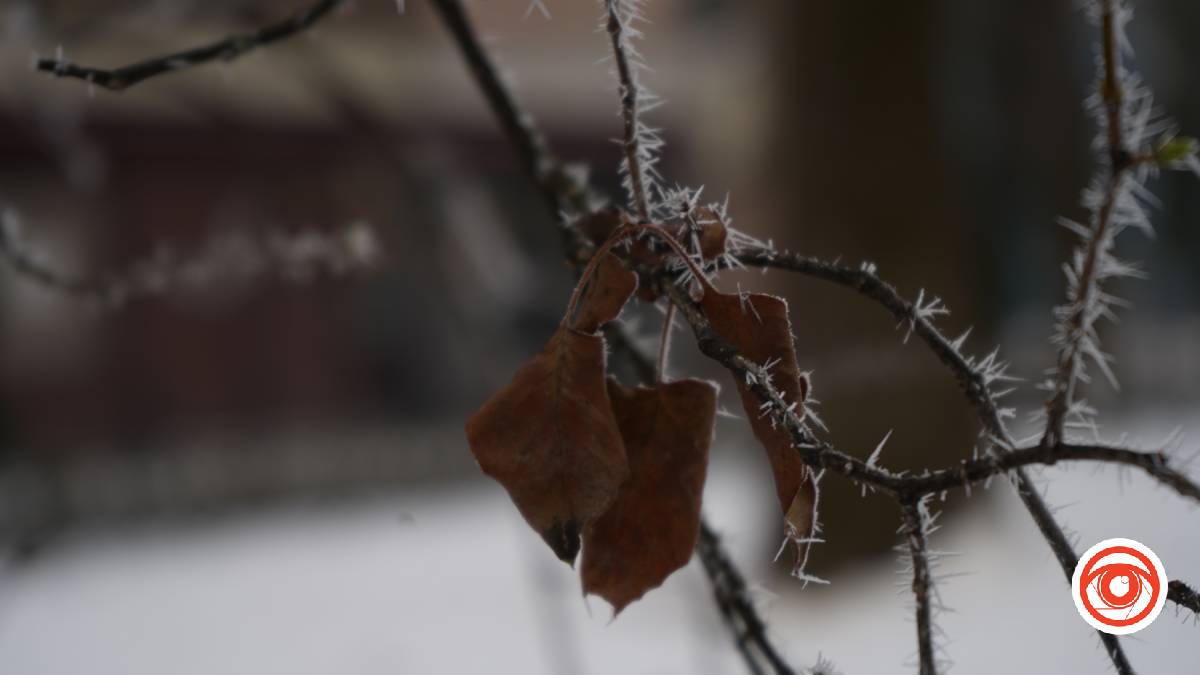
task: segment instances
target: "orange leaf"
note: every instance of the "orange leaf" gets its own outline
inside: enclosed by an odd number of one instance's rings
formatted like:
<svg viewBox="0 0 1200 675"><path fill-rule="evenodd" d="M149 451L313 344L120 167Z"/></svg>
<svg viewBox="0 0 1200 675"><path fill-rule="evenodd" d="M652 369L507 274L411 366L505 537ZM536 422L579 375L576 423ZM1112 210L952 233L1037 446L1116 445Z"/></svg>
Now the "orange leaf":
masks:
<svg viewBox="0 0 1200 675"><path fill-rule="evenodd" d="M494 395L466 422L468 443L482 470L502 484L528 523L539 533L560 559L572 565L580 546L580 534L585 526L606 511L629 472L624 448L606 391L604 342L600 337L560 326L543 351L520 369L509 385Z"/></svg>
<svg viewBox="0 0 1200 675"><path fill-rule="evenodd" d="M715 387L699 380L683 380L648 388L626 389L611 378L608 383L610 398L627 451L631 478L622 486L612 507L585 530L582 566L583 592L601 595L614 607L614 615L689 562L699 532L701 500L716 409Z"/></svg>
<svg viewBox="0 0 1200 675"><path fill-rule="evenodd" d="M610 253L604 253L602 258L596 266L580 300L573 325L577 330L587 333L595 333L600 327L616 318L637 287L637 275L626 267L617 257Z"/></svg>
<svg viewBox="0 0 1200 675"><path fill-rule="evenodd" d="M801 414L809 383L798 368L786 300L763 294L731 295L708 289L700 303L716 332L733 345L748 359L763 366L771 364L772 383L789 403L794 402ZM739 379L737 385L747 417L756 436L767 452L773 470L778 498L785 517L785 534L794 541L812 536L815 489L809 470L793 446L790 432L782 425L774 424L771 418L762 414L759 400L744 380Z"/></svg>

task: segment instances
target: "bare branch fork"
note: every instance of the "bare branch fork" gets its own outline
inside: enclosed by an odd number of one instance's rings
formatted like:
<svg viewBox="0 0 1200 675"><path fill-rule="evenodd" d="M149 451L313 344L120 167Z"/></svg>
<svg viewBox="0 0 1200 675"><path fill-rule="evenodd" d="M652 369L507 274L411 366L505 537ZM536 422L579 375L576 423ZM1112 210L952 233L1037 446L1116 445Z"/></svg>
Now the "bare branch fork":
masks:
<svg viewBox="0 0 1200 675"><path fill-rule="evenodd" d="M37 59L34 64L36 70L50 73L58 77L76 78L109 90L121 91L152 77L193 67L218 60L230 61L257 49L291 37L308 29L329 14L346 0L319 0L307 8L284 20L250 33L228 37L206 45L144 60L111 70L79 65L61 57Z"/></svg>

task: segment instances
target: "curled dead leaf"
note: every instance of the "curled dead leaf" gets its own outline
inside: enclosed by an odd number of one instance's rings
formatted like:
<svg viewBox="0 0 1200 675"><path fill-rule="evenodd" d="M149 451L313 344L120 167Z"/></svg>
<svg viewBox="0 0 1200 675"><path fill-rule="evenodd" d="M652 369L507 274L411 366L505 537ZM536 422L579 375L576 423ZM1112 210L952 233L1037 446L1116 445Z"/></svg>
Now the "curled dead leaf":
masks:
<svg viewBox="0 0 1200 675"><path fill-rule="evenodd" d="M798 368L786 300L765 294L724 294L709 288L700 302L715 331L739 350L748 359L764 366L769 365L773 383L787 401L795 404L800 414L808 392L808 381ZM745 381L738 380L737 387L752 430L767 452L773 471L778 498L785 517L785 533L797 546L798 555L802 541L813 537L816 492L811 473L794 447L789 431L761 410L759 400Z"/></svg>
<svg viewBox="0 0 1200 675"><path fill-rule="evenodd" d="M601 595L614 607L614 615L688 563L699 533L701 501L716 410L716 390L711 384L696 380L684 380L629 390L610 378L608 385L610 398L628 456L630 477L607 512L591 523L585 531L581 570L584 592Z"/></svg>
<svg viewBox="0 0 1200 675"><path fill-rule="evenodd" d="M601 337L561 326L544 349L518 371L509 385L495 394L465 424L470 448L482 470L502 484L528 523L539 533L560 559L573 565L583 528L606 511L630 472L621 436L609 400L605 382L605 347Z"/></svg>

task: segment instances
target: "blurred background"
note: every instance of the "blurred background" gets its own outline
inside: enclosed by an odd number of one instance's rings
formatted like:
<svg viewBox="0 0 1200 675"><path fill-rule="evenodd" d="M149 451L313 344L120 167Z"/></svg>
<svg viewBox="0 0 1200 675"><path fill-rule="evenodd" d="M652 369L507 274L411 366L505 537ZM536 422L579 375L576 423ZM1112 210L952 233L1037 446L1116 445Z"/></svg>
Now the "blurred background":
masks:
<svg viewBox="0 0 1200 675"><path fill-rule="evenodd" d="M197 283L108 309L0 270L0 673L103 673L744 673L695 562L611 623L603 601L581 601L574 572L555 561L497 486L476 471L461 430L465 418L545 342L573 285L549 217L428 3L354 0L305 34L236 60L163 76L118 94L30 70L30 56L62 54L83 64L112 67L271 23L301 8L302 0L0 0L0 206L19 214L29 248L69 276L110 279L158 255L206 261ZM657 0L648 3L646 83L669 102L648 117L665 131L664 176L729 202L736 226L777 246L854 264L868 259L909 298L922 289L948 302L947 333L974 327L966 348L984 354L997 346L1025 381L1011 398L1025 432L1041 400L1031 386L1054 361L1047 337L1071 240L1056 217L1084 218L1077 200L1093 169L1083 98L1091 91L1093 31L1072 2L864 2ZM704 508L747 574L777 639L797 668L827 657L850 673L904 671L915 650L907 590L891 550L900 518L891 503L830 479L823 483L825 538L811 570L833 583L803 588L772 563L780 526L767 465L740 419L719 420ZM950 375L877 306L822 281L753 272L723 281L789 297L802 367L811 368L820 411L837 446L864 457L891 431L881 462L893 467L942 466L972 453L978 430ZM1008 487L999 483L964 502L951 499L934 547L961 552L944 563L942 641L961 673L1088 673L1109 667L1094 635L1078 618L1057 565ZM1153 443L1182 428L1185 454L1200 443L1200 189L1195 176L1168 173L1150 184L1161 202L1153 241L1131 232L1118 241L1121 257L1140 261L1150 277L1115 289L1135 306L1104 336L1123 386L1119 397L1101 382L1090 390L1107 438ZM588 164L594 184L616 196L619 122L597 3L548 0L549 20L523 0L474 1L467 6L518 96L564 159ZM1156 549L1170 575L1200 583L1200 523L1196 510L1137 476L1083 465L1039 473L1082 549L1106 537L1133 537ZM1200 132L1194 68L1200 7L1188 0L1140 2L1130 35L1147 83L1184 131ZM369 253L334 273L249 274L240 248L281 235L334 244L370 225ZM1190 673L1198 656L1194 619L1167 608L1156 624L1124 643L1143 672ZM671 372L722 379L679 333ZM646 307L627 318L652 345L659 315Z"/></svg>

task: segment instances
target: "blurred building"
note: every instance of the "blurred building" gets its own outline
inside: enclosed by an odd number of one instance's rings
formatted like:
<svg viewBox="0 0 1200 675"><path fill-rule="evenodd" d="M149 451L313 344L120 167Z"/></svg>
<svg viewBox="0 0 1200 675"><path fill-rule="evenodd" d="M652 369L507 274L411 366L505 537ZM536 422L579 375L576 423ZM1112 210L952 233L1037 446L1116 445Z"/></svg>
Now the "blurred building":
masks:
<svg viewBox="0 0 1200 675"><path fill-rule="evenodd" d="M1 271L0 445L6 489L5 536L24 541L82 523L218 510L268 497L353 493L438 477L477 479L460 432L462 421L549 333L571 286L550 221L427 4L355 1L305 35L240 59L161 77L118 95L28 70L31 52L112 66L265 24L296 10L297 2L192 3L174 0L108 3L9 1L0 11L0 201L20 213L30 239L56 266L84 276L113 275L166 246L185 259L222 232L329 231L359 220L373 224L383 257L367 272L292 284L270 279L132 303L118 311L102 312ZM999 343L1029 380L1050 362L1048 317L1063 285L1056 267L1068 244L1052 224L1057 214L1078 215L1077 195L1089 172L1090 127L1079 104L1091 75L1083 24L1065 2L973 7L952 3L651 2L647 83L669 101L651 116L667 135L664 175L718 197L730 190L737 225L777 245L848 262L871 261L909 297L922 290L947 300L950 332L976 326L969 347L984 353ZM875 307L819 282L776 275L737 278L790 297L802 366L813 369L821 411L840 447L865 454L893 430L886 458L891 466L939 465L970 453L976 428L951 379ZM595 183L617 195L615 98L594 3L547 2L553 19L524 15L525 2L469 6L516 92L565 158L590 165ZM1175 400L1192 395L1199 370L1196 270L1185 261L1198 250L1195 191L1182 175L1162 180L1161 238L1150 247L1128 236L1130 255L1147 261L1155 280L1127 291L1138 301L1138 320L1115 341L1132 394ZM1135 30L1151 85L1185 128L1200 128L1200 111L1185 90L1191 48L1180 30L1196 10L1178 1L1144 7ZM890 546L894 522L870 520L855 490L830 485L826 510L830 561ZM720 451L754 456L734 426ZM681 347L696 372L721 375Z"/></svg>

